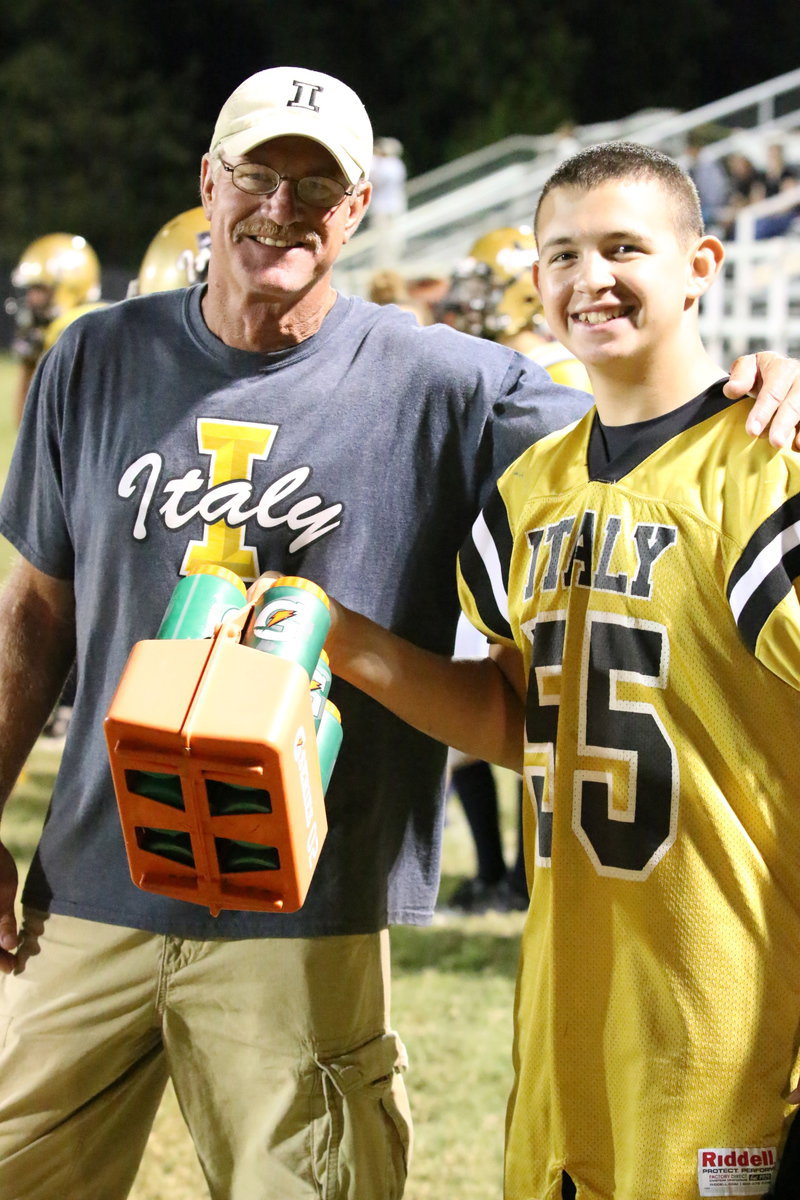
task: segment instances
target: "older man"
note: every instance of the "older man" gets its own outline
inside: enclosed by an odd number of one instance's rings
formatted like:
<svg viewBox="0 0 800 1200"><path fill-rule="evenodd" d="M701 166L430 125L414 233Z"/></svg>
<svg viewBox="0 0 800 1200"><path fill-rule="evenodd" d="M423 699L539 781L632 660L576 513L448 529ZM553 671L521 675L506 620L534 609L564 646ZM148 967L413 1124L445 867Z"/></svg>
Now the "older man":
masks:
<svg viewBox="0 0 800 1200"><path fill-rule="evenodd" d="M425 922L430 918L438 881L443 750L344 684L335 693L347 733L327 799L330 830L306 904L294 915L225 911L214 919L203 907L136 889L130 881L102 734L102 720L133 642L154 635L176 581L198 563L223 564L248 582L267 569L310 576L347 604L429 649L449 650L457 620L454 557L491 482L523 447L586 410L587 397L555 386L544 372L513 352L335 292L331 268L370 203L371 126L359 98L341 82L313 70L276 67L246 80L222 107L200 180L213 248L207 285L133 299L89 316L66 331L35 376L0 514L0 529L22 553L0 607L0 798L5 799L76 655L80 685L50 812L25 888L21 938L15 924L16 869L0 844L0 1079L0 1194L39 1200L127 1196L167 1077L171 1075L214 1200L291 1200L322 1195L340 1200L390 1200L403 1194L410 1147L410 1123L402 1080L405 1052L388 1019L388 924ZM770 359L772 386L759 411L771 413L781 378L790 392L778 420L792 426L797 369Z"/></svg>

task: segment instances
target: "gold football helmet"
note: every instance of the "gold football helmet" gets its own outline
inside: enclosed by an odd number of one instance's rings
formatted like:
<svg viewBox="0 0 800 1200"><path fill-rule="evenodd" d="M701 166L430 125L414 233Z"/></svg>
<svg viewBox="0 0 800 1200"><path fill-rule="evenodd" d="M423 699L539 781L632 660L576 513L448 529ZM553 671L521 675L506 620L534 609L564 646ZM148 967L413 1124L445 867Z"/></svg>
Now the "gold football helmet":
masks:
<svg viewBox="0 0 800 1200"><path fill-rule="evenodd" d="M465 332L492 339L513 335L526 328L530 328L541 311L541 304L532 280L532 265L536 258L536 243L530 227L502 227L483 235L473 244L468 257L456 269L451 280L450 288L442 303L444 319Z"/></svg>
<svg viewBox="0 0 800 1200"><path fill-rule="evenodd" d="M143 258L137 279L133 281L129 289L129 295L139 295L185 287L205 280L211 251L210 226L202 207L196 207L179 214L166 223L153 238Z"/></svg>
<svg viewBox="0 0 800 1200"><path fill-rule="evenodd" d="M63 312L47 325L43 335L42 352L47 351L56 341L62 332L79 317L88 312L101 308L107 307L107 303L102 301L91 301L74 307Z"/></svg>
<svg viewBox="0 0 800 1200"><path fill-rule="evenodd" d="M15 288L25 291L31 288L40 287L53 289L50 304L52 314L57 315L77 305L97 301L100 295L100 266L95 252L82 236L63 233L54 233L38 238L27 247L11 275L11 282Z"/></svg>
<svg viewBox="0 0 800 1200"><path fill-rule="evenodd" d="M526 226L519 227L504 227L483 235L475 242L470 251L470 257L489 265L497 278L506 283L516 280L526 271L530 275L532 266L536 258L536 244L532 229Z"/></svg>

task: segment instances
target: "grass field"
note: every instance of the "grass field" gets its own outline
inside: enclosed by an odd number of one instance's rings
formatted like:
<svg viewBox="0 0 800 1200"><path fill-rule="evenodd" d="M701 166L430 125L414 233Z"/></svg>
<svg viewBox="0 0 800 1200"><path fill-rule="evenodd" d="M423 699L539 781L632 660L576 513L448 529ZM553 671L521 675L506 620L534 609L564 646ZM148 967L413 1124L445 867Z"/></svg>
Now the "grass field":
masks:
<svg viewBox="0 0 800 1200"><path fill-rule="evenodd" d="M393 972L393 1021L408 1047L411 1065L407 1079L415 1121L415 1157L406 1200L491 1200L500 1195L504 1107L511 1080L510 1049L515 967L522 914L463 918L441 914L430 929L395 928L392 932ZM135 1200L207 1200L207 1191L172 1091L166 1092L131 1197ZM3 839L23 866L28 862L43 819L59 757L40 743L35 749L9 803L2 826ZM459 806L449 802L441 895L446 896L463 875L474 873L474 861L467 828ZM12 369L8 360L0 355L0 475L4 481L14 437L11 397ZM507 837L513 843L513 784L508 774L500 773L500 791ZM0 538L0 578L5 576L15 554Z"/></svg>

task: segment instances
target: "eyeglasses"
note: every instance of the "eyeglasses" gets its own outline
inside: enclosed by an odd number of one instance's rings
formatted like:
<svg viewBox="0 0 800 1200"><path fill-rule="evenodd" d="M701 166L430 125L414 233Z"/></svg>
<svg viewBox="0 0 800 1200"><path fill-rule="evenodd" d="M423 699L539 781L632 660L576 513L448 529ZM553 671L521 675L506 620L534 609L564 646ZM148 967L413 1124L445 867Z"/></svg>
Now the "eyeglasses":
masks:
<svg viewBox="0 0 800 1200"><path fill-rule="evenodd" d="M299 179L282 175L270 167L251 162L243 162L232 166L220 160L223 169L230 174L233 185L243 192L254 195L271 195L276 191L282 181L290 182L293 186L295 197L308 206L323 209L331 209L341 204L345 197L353 194L354 188L348 189L337 180L322 176L305 176Z"/></svg>

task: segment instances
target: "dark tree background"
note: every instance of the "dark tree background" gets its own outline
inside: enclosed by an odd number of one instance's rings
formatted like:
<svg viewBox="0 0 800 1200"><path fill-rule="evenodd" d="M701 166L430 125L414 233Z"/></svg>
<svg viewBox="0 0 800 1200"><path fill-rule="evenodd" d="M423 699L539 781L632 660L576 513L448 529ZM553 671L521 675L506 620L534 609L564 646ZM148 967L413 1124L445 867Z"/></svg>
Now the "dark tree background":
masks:
<svg viewBox="0 0 800 1200"><path fill-rule="evenodd" d="M106 263L135 272L147 243L165 220L196 203L198 168L220 104L242 78L268 65L312 66L339 76L360 92L378 133L400 137L412 176L512 133L545 133L569 118L581 123L617 118L646 107L692 108L800 66L800 22L786 0L670 0L670 4L601 6L594 0L541 0L533 6L509 0L364 0L280 5L264 0L139 0L9 0L0 14L0 261L13 263L31 238L57 230L83 233Z"/></svg>

